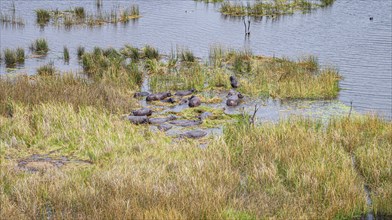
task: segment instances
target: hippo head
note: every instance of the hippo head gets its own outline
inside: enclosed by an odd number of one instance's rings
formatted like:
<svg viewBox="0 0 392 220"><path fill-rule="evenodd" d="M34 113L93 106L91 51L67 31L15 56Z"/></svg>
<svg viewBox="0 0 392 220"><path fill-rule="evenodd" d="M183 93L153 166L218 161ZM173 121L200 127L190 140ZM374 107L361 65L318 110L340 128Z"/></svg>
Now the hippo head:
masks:
<svg viewBox="0 0 392 220"><path fill-rule="evenodd" d="M242 99L243 98L245 97L240 93L238 93L238 98Z"/></svg>
<svg viewBox="0 0 392 220"><path fill-rule="evenodd" d="M168 97L172 96L171 92L168 92L166 93Z"/></svg>
<svg viewBox="0 0 392 220"><path fill-rule="evenodd" d="M196 97L193 95L188 99L190 100Z"/></svg>
<svg viewBox="0 0 392 220"><path fill-rule="evenodd" d="M193 88L189 90L192 92L196 92L196 89Z"/></svg>
<svg viewBox="0 0 392 220"><path fill-rule="evenodd" d="M236 80L235 79L235 77L234 76L230 76L230 81Z"/></svg>

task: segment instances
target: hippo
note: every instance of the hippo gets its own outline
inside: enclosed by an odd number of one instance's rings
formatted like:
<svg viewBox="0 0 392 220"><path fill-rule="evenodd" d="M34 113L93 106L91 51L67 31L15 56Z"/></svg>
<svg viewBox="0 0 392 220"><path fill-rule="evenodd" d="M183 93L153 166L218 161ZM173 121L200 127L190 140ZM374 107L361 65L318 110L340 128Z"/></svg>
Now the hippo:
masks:
<svg viewBox="0 0 392 220"><path fill-rule="evenodd" d="M181 137L192 138L194 139L203 137L207 135L207 132L200 130L193 130L191 131L185 132L185 133L180 135Z"/></svg>
<svg viewBox="0 0 392 220"><path fill-rule="evenodd" d="M172 104L176 102L176 100L172 98L168 98L168 99L161 100L162 102L171 103L172 103Z"/></svg>
<svg viewBox="0 0 392 220"><path fill-rule="evenodd" d="M162 124L158 126L158 129L161 131L165 131L169 130L174 126L167 124Z"/></svg>
<svg viewBox="0 0 392 220"><path fill-rule="evenodd" d="M245 97L240 93L234 92L236 93L229 93L227 101L226 100L226 105L229 106L238 106L240 102L240 98L241 99Z"/></svg>
<svg viewBox="0 0 392 220"><path fill-rule="evenodd" d="M230 76L230 80L232 88L238 88L239 84L235 76Z"/></svg>
<svg viewBox="0 0 392 220"><path fill-rule="evenodd" d="M133 97L136 98L142 97L150 95L150 93L146 92L139 92L135 93Z"/></svg>
<svg viewBox="0 0 392 220"><path fill-rule="evenodd" d="M144 124L148 123L148 117L146 116L129 116L127 117L130 122L137 125L140 124Z"/></svg>
<svg viewBox="0 0 392 220"><path fill-rule="evenodd" d="M146 97L146 101L153 101L162 100L166 98L171 96L171 93L169 92L163 92L161 93L151 94Z"/></svg>
<svg viewBox="0 0 392 220"><path fill-rule="evenodd" d="M198 120L176 120L174 121L170 121L169 123L173 125L184 127L196 126L202 124L202 121Z"/></svg>
<svg viewBox="0 0 392 220"><path fill-rule="evenodd" d="M163 124L163 123L177 119L177 117L173 115L171 115L165 118L150 118L149 121L150 124Z"/></svg>
<svg viewBox="0 0 392 220"><path fill-rule="evenodd" d="M178 91L174 94L177 96L186 96L191 94L196 91L196 90L192 88L193 89L188 90L184 90Z"/></svg>
<svg viewBox="0 0 392 220"><path fill-rule="evenodd" d="M135 116L151 116L152 114L152 110L148 108L143 108L141 109L140 109L132 111L132 114Z"/></svg>
<svg viewBox="0 0 392 220"><path fill-rule="evenodd" d="M195 107L200 106L201 102L201 100L199 98L195 96L191 96L189 99L189 101L188 106L191 107Z"/></svg>

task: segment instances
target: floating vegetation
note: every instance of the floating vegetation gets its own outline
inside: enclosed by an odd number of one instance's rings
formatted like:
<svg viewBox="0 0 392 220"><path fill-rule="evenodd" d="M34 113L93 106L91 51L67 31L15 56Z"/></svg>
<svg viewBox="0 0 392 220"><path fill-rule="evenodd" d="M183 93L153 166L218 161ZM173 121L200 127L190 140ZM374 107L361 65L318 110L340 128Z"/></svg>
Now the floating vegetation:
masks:
<svg viewBox="0 0 392 220"><path fill-rule="evenodd" d="M40 55L46 55L48 53L49 49L47 41L43 38L40 38L31 44L30 48L35 54Z"/></svg>
<svg viewBox="0 0 392 220"><path fill-rule="evenodd" d="M16 66L16 64L20 64L24 63L25 59L25 52L23 48L18 48L15 50L9 49L5 49L4 52L4 58L6 66L6 67L11 68Z"/></svg>
<svg viewBox="0 0 392 220"><path fill-rule="evenodd" d="M220 12L223 14L233 16L276 16L288 14L292 14L297 11L308 12L314 9L325 7L329 6L333 4L334 0L320 0L316 1L300 0L274 0L272 1L256 1L255 3L251 4L244 5L240 2L234 2L226 1L221 5Z"/></svg>
<svg viewBox="0 0 392 220"><path fill-rule="evenodd" d="M69 55L69 51L67 47L65 45L63 48L63 58L65 62L69 62L70 56Z"/></svg>
<svg viewBox="0 0 392 220"><path fill-rule="evenodd" d="M7 25L18 27L22 27L26 24L25 23L24 19L20 17L15 15L15 13L11 14L13 15L6 14L2 12L0 12L0 23L5 26L9 26Z"/></svg>
<svg viewBox="0 0 392 220"><path fill-rule="evenodd" d="M125 23L130 20L139 18L140 16L139 6L134 4L133 3L130 7L122 9L113 9L109 11L100 11L96 13L87 13L83 7L76 7L70 10L59 11L58 9L54 10L50 10L40 9L36 10L37 18L37 23L41 25L47 25L51 20L54 25L62 25L67 28L69 28L75 25L81 25L92 26L101 25L109 23L116 23L121 22Z"/></svg>

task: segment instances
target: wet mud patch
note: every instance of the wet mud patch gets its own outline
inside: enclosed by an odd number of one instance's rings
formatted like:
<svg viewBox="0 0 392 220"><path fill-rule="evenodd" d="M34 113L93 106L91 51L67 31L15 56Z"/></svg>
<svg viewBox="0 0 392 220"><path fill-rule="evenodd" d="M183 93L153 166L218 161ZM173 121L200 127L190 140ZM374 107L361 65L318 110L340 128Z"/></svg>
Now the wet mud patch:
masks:
<svg viewBox="0 0 392 220"><path fill-rule="evenodd" d="M93 164L89 161L79 160L75 159L71 159L67 157L63 156L57 157L50 156L47 154L34 154L24 159L19 160L17 166L19 169L24 171L33 173L38 172L44 172L49 170L62 168L64 166L68 164Z"/></svg>

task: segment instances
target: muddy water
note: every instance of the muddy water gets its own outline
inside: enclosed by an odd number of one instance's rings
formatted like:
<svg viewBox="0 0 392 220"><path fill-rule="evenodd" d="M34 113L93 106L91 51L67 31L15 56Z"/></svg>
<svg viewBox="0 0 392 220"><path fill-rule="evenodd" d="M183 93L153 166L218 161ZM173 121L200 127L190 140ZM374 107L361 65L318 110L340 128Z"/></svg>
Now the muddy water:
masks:
<svg viewBox="0 0 392 220"><path fill-rule="evenodd" d="M136 0L131 2L139 5L143 17L134 22L90 28L84 27L75 27L68 30L50 25L43 28L36 27L34 9L41 8L62 10L77 6L83 6L88 12L97 12L95 1L77 1L59 0L43 1L39 0L29 1L15 1L16 13L25 19L26 25L21 28L0 26L0 49L22 46L27 50L31 42L38 37L45 37L48 41L51 50L46 59L28 58L21 70L16 70L34 74L36 68L52 60L60 70L80 70L76 58L76 49L80 44L89 49L95 46L119 48L127 43L140 47L147 43L159 48L161 52L168 53L176 45L190 48L197 56L207 58L209 47L216 44L237 48L249 48L256 54L295 57L310 54L318 55L321 65L332 65L338 68L344 79L340 85L342 89L338 101L326 102L311 102L309 106L318 106L322 109L334 108L342 103L348 105L352 101L355 110L361 112L376 112L392 119L392 43L391 16L392 2L387 0L359 1L337 0L332 7L307 14L299 14L272 19L261 19L253 20L249 39L244 38L242 21L222 16L218 11L220 5L197 3L191 0ZM104 1L101 10L108 11L114 7L128 6L129 1ZM64 64L61 58L64 44L71 50L71 64ZM9 13L12 6L12 0L1 0L0 5L1 11ZM7 72L3 63L0 68L0 73ZM267 119L277 112L260 116ZM302 101L287 106L301 106ZM302 108L295 108L301 112L307 112ZM281 105L272 102L272 106ZM371 15L374 19L370 20Z"/></svg>

